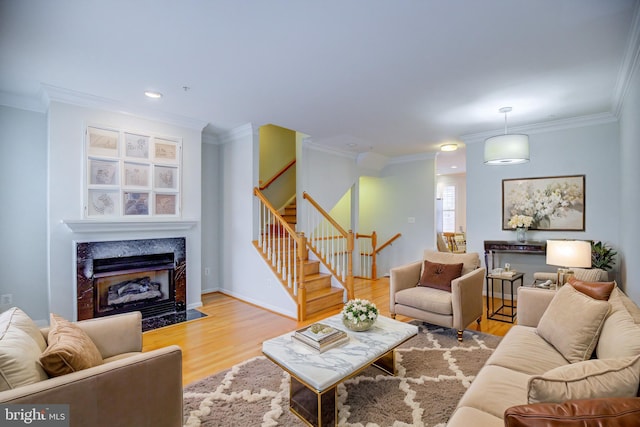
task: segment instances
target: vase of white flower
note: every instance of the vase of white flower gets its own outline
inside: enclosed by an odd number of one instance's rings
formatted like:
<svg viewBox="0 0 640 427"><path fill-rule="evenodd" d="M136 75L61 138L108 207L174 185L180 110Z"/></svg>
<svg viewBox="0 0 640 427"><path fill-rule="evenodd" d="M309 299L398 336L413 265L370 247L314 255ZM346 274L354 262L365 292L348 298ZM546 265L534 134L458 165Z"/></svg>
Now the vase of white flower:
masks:
<svg viewBox="0 0 640 427"><path fill-rule="evenodd" d="M376 320L378 315L378 310L375 304L367 300L359 299L355 299L347 302L342 311L342 317L343 323L348 329L359 332L368 330L372 327Z"/></svg>
<svg viewBox="0 0 640 427"><path fill-rule="evenodd" d="M533 221L533 217L525 215L514 215L508 220L508 225L512 228L516 229L516 237L517 241L522 242L526 242L526 233L527 229L531 226Z"/></svg>

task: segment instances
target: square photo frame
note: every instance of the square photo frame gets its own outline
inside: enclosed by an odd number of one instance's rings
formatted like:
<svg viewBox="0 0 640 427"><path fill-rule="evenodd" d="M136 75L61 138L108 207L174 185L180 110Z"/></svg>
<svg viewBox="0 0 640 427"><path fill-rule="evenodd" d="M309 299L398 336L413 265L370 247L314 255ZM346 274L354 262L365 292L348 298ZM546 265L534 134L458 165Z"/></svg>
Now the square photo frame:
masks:
<svg viewBox="0 0 640 427"><path fill-rule="evenodd" d="M175 216L178 212L178 194L170 194L156 193L155 198L154 214L159 215L170 215Z"/></svg>
<svg viewBox="0 0 640 427"><path fill-rule="evenodd" d="M120 135L118 131L93 127L88 127L86 135L86 149L88 155L111 157L117 157L119 153L119 137Z"/></svg>
<svg viewBox="0 0 640 427"><path fill-rule="evenodd" d="M148 136L130 133L125 133L125 156L130 158L145 159L149 159L149 151L150 137Z"/></svg>
<svg viewBox="0 0 640 427"><path fill-rule="evenodd" d="M153 148L153 160L158 163L164 163L177 164L179 159L179 145L177 142L159 138L155 138Z"/></svg>
<svg viewBox="0 0 640 427"><path fill-rule="evenodd" d="M146 164L129 162L124 162L124 177L123 175L124 182L124 186L133 187L150 187L150 165Z"/></svg>
<svg viewBox="0 0 640 427"><path fill-rule="evenodd" d="M92 189L88 191L88 202L86 207L87 215L93 217L112 217L120 215L120 198L118 190L112 190Z"/></svg>
<svg viewBox="0 0 640 427"><path fill-rule="evenodd" d="M123 194L123 212L125 216L144 216L149 215L149 192L126 192L126 190Z"/></svg>
<svg viewBox="0 0 640 427"><path fill-rule="evenodd" d="M115 160L94 159L90 158L88 161L88 181L89 185L94 185L115 186L119 185L119 162Z"/></svg>
<svg viewBox="0 0 640 427"><path fill-rule="evenodd" d="M154 165L154 188L158 189L167 190L178 190L178 167Z"/></svg>

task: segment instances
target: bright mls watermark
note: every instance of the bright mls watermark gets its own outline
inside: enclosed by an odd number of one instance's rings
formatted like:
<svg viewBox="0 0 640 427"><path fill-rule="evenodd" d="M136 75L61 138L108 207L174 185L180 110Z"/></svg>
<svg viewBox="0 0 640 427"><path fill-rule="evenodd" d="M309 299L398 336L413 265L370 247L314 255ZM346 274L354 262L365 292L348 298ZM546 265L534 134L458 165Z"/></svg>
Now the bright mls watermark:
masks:
<svg viewBox="0 0 640 427"><path fill-rule="evenodd" d="M28 426L51 427L69 427L70 423L69 414L69 404L0 404L0 426Z"/></svg>

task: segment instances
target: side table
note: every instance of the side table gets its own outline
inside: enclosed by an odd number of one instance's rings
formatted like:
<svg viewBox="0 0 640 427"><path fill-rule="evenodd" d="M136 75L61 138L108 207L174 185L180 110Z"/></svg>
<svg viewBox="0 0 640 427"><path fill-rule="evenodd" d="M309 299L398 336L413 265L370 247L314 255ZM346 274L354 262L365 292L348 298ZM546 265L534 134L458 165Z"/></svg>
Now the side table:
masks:
<svg viewBox="0 0 640 427"><path fill-rule="evenodd" d="M517 273L510 277L499 275L489 274L486 276L487 286L486 298L487 308L487 317L492 320L502 321L503 322L514 323L517 314L514 302L514 282L519 281L521 287L523 284L524 273ZM501 303L499 307L495 308L494 295L494 282L499 280L501 289ZM510 285L510 301L505 300L505 281Z"/></svg>

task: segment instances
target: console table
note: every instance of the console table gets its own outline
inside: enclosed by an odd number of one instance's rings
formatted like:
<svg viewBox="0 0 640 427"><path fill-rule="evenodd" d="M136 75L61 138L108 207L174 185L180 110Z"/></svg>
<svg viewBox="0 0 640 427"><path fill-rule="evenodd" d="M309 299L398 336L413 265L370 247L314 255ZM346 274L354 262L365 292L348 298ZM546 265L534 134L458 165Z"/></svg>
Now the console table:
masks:
<svg viewBox="0 0 640 427"><path fill-rule="evenodd" d="M522 287L524 274L519 273L512 277L508 278L492 275L492 271L495 267L494 257L495 253L512 253L521 254L546 255L546 241L527 241L523 242L515 241L495 241L484 241L484 252L486 271L486 300L488 317L497 320L501 320L499 316L507 319L513 322L516 314L513 299L513 289L514 281L519 280ZM501 298L502 304L499 310L492 310L490 306L490 299L493 307L494 283L496 280L500 282L501 288ZM505 304L504 293L504 281L510 282L511 291L511 306ZM511 310L508 314L503 311L508 308ZM490 293L490 285L491 287L491 296Z"/></svg>

